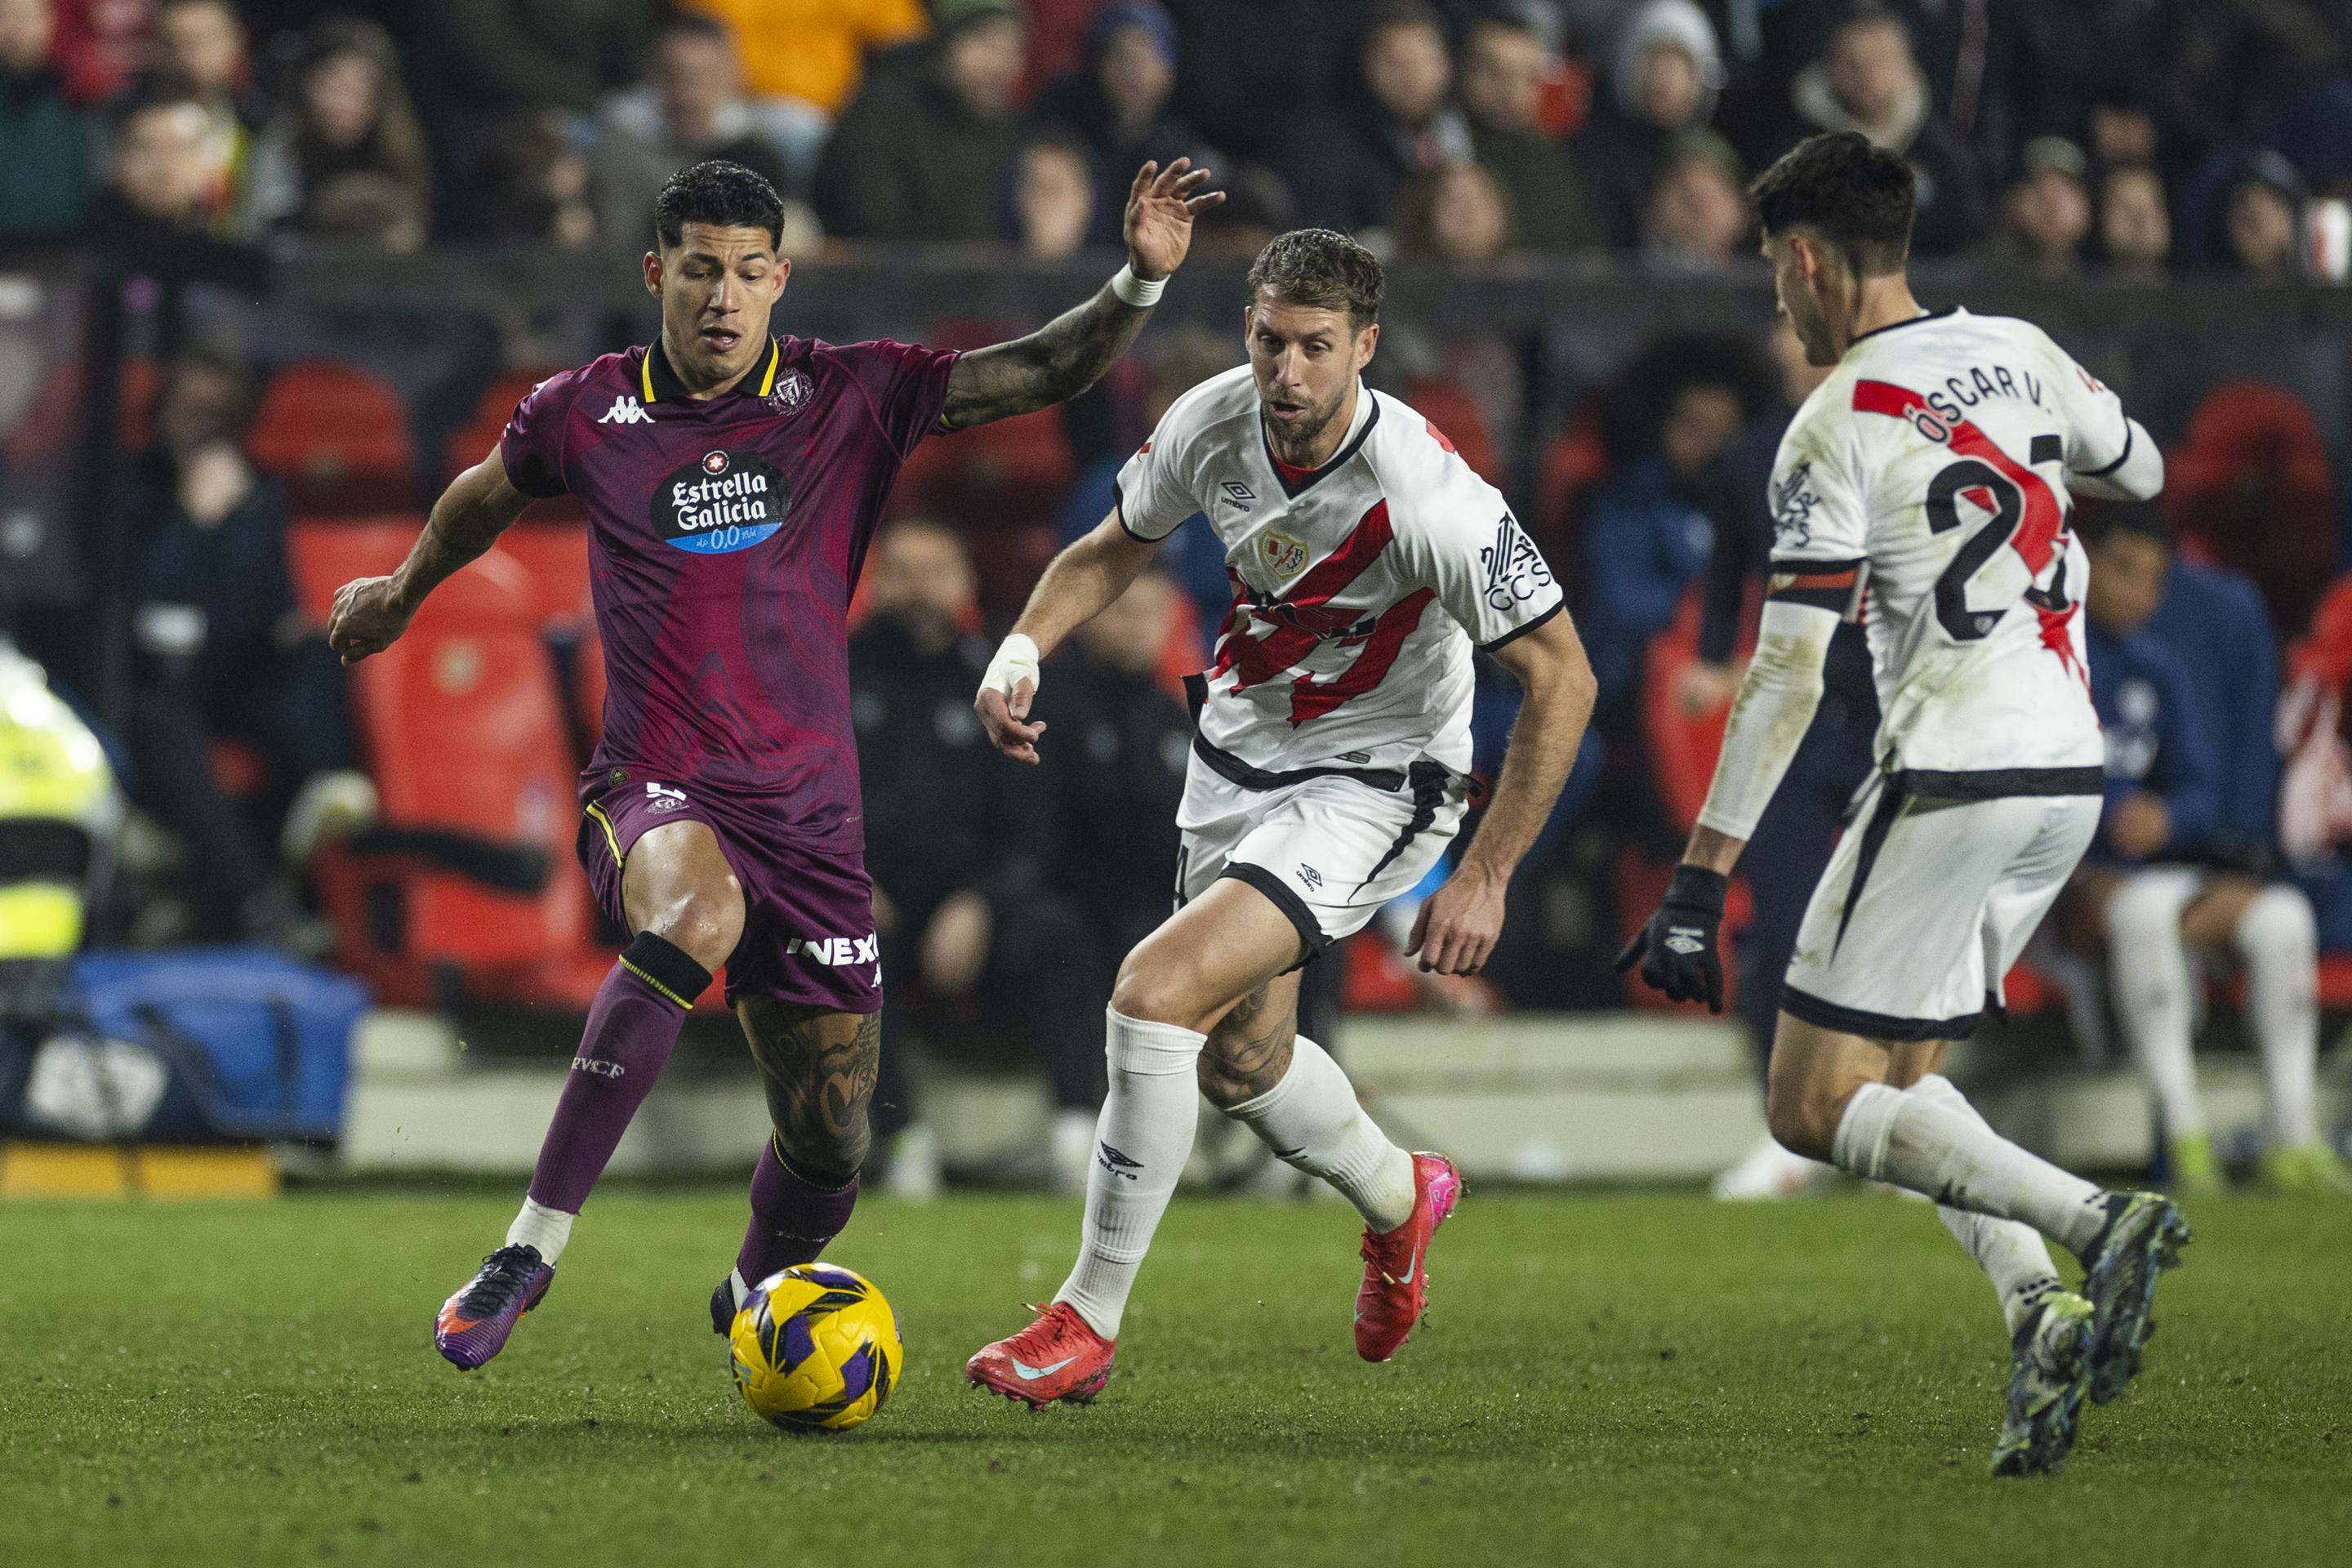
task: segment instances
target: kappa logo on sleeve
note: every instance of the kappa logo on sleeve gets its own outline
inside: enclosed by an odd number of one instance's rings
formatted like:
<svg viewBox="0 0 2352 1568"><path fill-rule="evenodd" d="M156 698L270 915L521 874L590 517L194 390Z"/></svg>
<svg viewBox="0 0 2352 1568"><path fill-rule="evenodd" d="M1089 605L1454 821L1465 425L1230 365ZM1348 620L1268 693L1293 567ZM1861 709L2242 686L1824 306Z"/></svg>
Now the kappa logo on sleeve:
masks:
<svg viewBox="0 0 2352 1568"><path fill-rule="evenodd" d="M1553 583L1552 573L1539 552L1507 510L1501 517L1494 541L1480 551L1485 598L1491 608L1503 612L1523 604Z"/></svg>
<svg viewBox="0 0 2352 1568"><path fill-rule="evenodd" d="M656 421L642 406L635 396L622 395L614 397L612 406L594 422L600 424L650 424Z"/></svg>

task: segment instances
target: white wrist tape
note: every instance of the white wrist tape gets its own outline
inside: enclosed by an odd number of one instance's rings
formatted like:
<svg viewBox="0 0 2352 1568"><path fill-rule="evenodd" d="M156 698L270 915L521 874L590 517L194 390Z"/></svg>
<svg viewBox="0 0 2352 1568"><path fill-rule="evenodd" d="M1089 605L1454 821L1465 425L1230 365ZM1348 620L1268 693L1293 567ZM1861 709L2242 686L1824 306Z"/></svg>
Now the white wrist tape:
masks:
<svg viewBox="0 0 2352 1568"><path fill-rule="evenodd" d="M1024 634L1013 633L1004 638L986 669L981 689L996 689L1011 698L1021 681L1027 680L1034 694L1039 684L1039 650L1032 638Z"/></svg>
<svg viewBox="0 0 2352 1568"><path fill-rule="evenodd" d="M1135 276L1129 265L1124 265L1110 281L1111 289L1123 301L1136 308L1149 308L1156 303L1165 289L1167 279L1143 279Z"/></svg>

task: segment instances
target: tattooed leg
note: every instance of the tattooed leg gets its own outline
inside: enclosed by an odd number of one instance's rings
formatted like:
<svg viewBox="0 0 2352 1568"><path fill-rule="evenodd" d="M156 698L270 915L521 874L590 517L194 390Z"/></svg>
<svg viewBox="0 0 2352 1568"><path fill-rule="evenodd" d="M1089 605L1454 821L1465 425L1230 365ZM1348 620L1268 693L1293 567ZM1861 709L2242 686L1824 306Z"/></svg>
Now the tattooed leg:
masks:
<svg viewBox="0 0 2352 1568"><path fill-rule="evenodd" d="M878 1070L880 1040L879 1014L845 1014L749 996L739 1003L739 1019L763 1080L779 1149L793 1166L814 1179L842 1182L856 1177L870 1143L868 1110Z"/></svg>
<svg viewBox="0 0 2352 1568"><path fill-rule="evenodd" d="M1270 1090L1289 1070L1295 1037L1299 975L1296 971L1263 984L1236 1005L1210 1032L1196 1066L1201 1091L1221 1110L1229 1110Z"/></svg>
<svg viewBox="0 0 2352 1568"><path fill-rule="evenodd" d="M814 1260L846 1224L856 1202L858 1172L869 1143L867 1113L878 1067L879 1015L850 1015L746 997L739 1005L739 1017L764 1082L774 1130L761 1152L751 1185L751 1215L733 1277L739 1304L743 1288L786 1266Z"/></svg>

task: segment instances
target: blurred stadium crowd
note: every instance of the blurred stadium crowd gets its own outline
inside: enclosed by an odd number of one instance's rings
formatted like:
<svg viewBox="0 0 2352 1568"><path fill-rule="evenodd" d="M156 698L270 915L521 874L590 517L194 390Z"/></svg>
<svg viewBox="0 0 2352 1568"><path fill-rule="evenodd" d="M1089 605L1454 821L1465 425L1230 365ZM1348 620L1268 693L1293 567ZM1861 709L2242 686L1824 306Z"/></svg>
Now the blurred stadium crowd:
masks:
<svg viewBox="0 0 2352 1568"><path fill-rule="evenodd" d="M2352 89L2338 73L2352 20L2323 0L408 0L324 5L296 0L10 0L0 7L0 232L273 245L319 240L409 251L431 239L637 240L653 188L679 161L724 154L766 173L793 200L793 250L836 240L1004 245L1043 258L1116 242L1125 182L1142 159L1191 155L1220 169L1233 195L1220 226L1254 231L1312 223L1380 236L1399 254L1632 253L1669 272L1723 268L1745 251L1744 180L1801 133L1850 127L1908 156L1921 174L1920 256L1989 253L2047 277L2103 262L2129 274L2294 271L2299 209L2352 175Z"/></svg>
<svg viewBox="0 0 2352 1568"><path fill-rule="evenodd" d="M2323 0L0 0L0 245L93 254L123 280L120 449L106 498L119 629L79 602L0 608L0 626L99 731L140 816L96 929L139 944L239 935L344 962L387 996L581 1005L607 963L569 851L574 773L602 693L577 512L543 506L392 655L346 678L317 637L334 584L398 560L439 481L488 449L517 395L551 369L646 335L647 319L525 294L496 316L254 308L303 260L481 245L590 252L627 271L662 178L688 161L724 155L766 173L788 197L787 250L824 270L956 246L959 263L1021 269L1116 249L1126 184L1145 158L1205 161L1229 193L1194 248L1213 268L1302 223L1355 230L1410 271L1756 289L1753 331L1661 332L1658 317L1511 330L1397 316L1372 376L1424 409L1510 497L1566 581L1603 685L1596 727L1487 976L1435 985L1397 957L1398 921L1368 932L1324 978L1357 1008L1625 1005L1608 958L1660 884L1703 794L1770 535L1765 484L1777 436L1811 382L1790 342L1768 342L1746 180L1801 135L1848 127L1907 155L1919 174L1918 255L2099 317L2099 298L2179 287L2189 274L2278 286L2334 273L2352 175L2352 13ZM1048 676L1063 767L1024 778L987 752L968 706L988 645L1055 544L1101 518L1118 464L1179 392L1240 360L1238 336L1164 323L1099 392L1058 413L925 445L909 468L863 585L856 700L886 973L914 1019L1019 1025L1067 1108L1093 1103L1100 1004L1118 957L1164 908L1188 728L1174 678L1199 667L1227 599L1220 555L1202 525ZM2352 1005L2352 889L2336 858L2352 830L2352 585L2328 586L2352 552L2336 474L2352 450L2352 387L2341 333L2219 331L2076 346L2165 440L2173 475L2160 509L2100 521L2103 555L2147 545L2147 600L2090 606L2121 675L2102 692L2116 745L2110 862L2188 861L2298 881L2316 909L2323 997ZM1849 657L1790 803L1785 841L1827 841L1875 721L1866 673ZM2011 997L2021 1010L2092 993L2105 934L2087 917ZM1750 953L1784 950L1810 877L1751 858ZM856 324L961 347L1020 329L940 310ZM1478 712L1482 766L1497 760L1515 698L1497 675ZM11 396L12 442L37 436L37 399ZM1748 982L1741 1011L1769 1020L1769 978Z"/></svg>

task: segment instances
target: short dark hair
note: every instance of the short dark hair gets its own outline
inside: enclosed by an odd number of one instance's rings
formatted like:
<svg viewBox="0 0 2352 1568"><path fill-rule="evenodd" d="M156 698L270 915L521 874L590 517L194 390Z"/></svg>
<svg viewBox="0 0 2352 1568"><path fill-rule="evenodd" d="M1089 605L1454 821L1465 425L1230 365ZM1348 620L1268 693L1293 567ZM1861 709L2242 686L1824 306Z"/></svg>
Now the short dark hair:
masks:
<svg viewBox="0 0 2352 1568"><path fill-rule="evenodd" d="M2074 530L2087 546L2095 546L2120 536L2140 537L2168 549L2175 543L2174 531L2159 507L2155 502L2087 500L2079 505L2074 519Z"/></svg>
<svg viewBox="0 0 2352 1568"><path fill-rule="evenodd" d="M1356 331L1376 323L1384 291L1384 271L1379 259L1355 238L1329 229L1309 228L1288 231L1269 242L1253 262L1245 279L1252 301L1265 289L1285 303L1314 309L1346 310Z"/></svg>
<svg viewBox="0 0 2352 1568"><path fill-rule="evenodd" d="M707 160L677 171L663 184L655 203L655 225L660 247L670 248L681 243L685 226L689 223L762 228L773 244L781 247L784 217L783 202L769 180L740 163L725 160Z"/></svg>
<svg viewBox="0 0 2352 1568"><path fill-rule="evenodd" d="M1766 236L1780 237L1806 227L1843 253L1859 274L1877 276L1901 270L1907 255L1916 201L1916 180L1908 163L1896 153L1876 147L1856 132L1838 132L1812 135L1784 154L1754 183L1750 194Z"/></svg>

